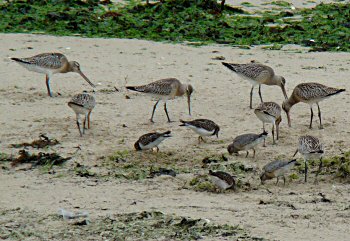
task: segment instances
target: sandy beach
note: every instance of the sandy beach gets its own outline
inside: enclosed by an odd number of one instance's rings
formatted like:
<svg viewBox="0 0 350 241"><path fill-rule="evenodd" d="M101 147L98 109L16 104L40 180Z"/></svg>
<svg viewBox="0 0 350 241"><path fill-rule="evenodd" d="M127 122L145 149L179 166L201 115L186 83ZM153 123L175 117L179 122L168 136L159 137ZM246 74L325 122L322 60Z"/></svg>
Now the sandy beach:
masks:
<svg viewBox="0 0 350 241"><path fill-rule="evenodd" d="M349 97L350 53L310 52L298 46L286 46L277 51L254 47L249 50L215 45L199 47L137 40L67 37L21 34L0 34L1 63L0 68L0 152L17 155L19 149L13 148L10 144L33 141L41 132L60 141L59 145L51 147L44 151L57 152L65 156L74 156L63 167L55 168L56 174L44 174L36 169L29 170L5 169L0 170L0 212L18 208L43 215L56 214L59 208L88 210L92 219L109 214L153 210L196 218L205 218L219 224L239 225L255 236L273 240L347 240L350 234L349 217L350 185L342 183L328 176L321 176L319 184L315 185L311 174L309 183L304 184L302 178L289 182L286 186L276 185L274 180L261 187L258 173L251 177L255 188L248 192L239 191L220 194L183 189L184 183L199 173L180 174L176 178L164 176L136 181L118 179L98 180L67 174L60 178L56 175L64 175L77 161L97 172L102 172L101 159L123 149L133 153L134 142L143 134L153 131L172 131L173 137L160 145L160 152L174 153L179 165L191 168L200 165L203 158L209 155L226 155L230 162L239 161L259 170L267 163L278 158L290 159L296 149L298 137L305 134L315 135L325 144L326 156L333 156L349 150L350 142ZM239 133L260 133L263 126L249 107L250 83L224 68L217 57L224 57L227 62L245 63L254 60L273 67L276 73L285 77L288 96L297 84L305 82L316 82L334 87L348 89L343 93L320 103L324 129L317 129L317 114L314 120L314 129L308 130L310 111L307 104L298 104L291 109L292 128L288 127L285 114L283 112L278 145L272 145L271 134L267 141L267 147L258 147L256 157L228 156L226 148ZM95 96L97 104L91 116L92 127L81 139L76 126L74 113L66 104L75 93L92 89L78 74L72 73L54 75L51 82L54 99L47 96L44 75L27 71L8 57L27 57L44 52L59 52L80 63L82 71L97 85ZM148 123L155 100L145 95L126 91L124 85L139 85L167 77L177 78L184 83L190 83L195 89L192 99L192 116L188 115L186 97L167 102L170 118L176 122L168 123L161 104L155 112L154 124ZM207 143L198 145L196 135L189 130L179 127L179 119L189 120L195 118L208 118L220 125L219 139L209 138ZM279 87L262 86L263 100L282 103L283 96ZM37 228L49 233L58 228L62 228L62 223L56 221ZM260 100L256 89L254 93L253 106L258 106ZM324 193L332 202L320 202L319 193ZM4 223L14 218L4 214L0 219ZM201 174L207 173L208 169L203 168ZM29 148L31 152L43 151ZM76 153L78 144L82 149ZM18 219L26 220L25 216Z"/></svg>

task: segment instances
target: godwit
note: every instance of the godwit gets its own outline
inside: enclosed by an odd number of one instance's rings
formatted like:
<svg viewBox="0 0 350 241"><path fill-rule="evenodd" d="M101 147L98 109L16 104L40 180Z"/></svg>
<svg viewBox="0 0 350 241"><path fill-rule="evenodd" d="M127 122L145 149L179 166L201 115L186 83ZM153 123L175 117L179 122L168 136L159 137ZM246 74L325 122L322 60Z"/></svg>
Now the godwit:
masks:
<svg viewBox="0 0 350 241"><path fill-rule="evenodd" d="M139 86L127 86L126 88L130 90L135 91L146 93L156 97L158 99L153 108L152 115L150 120L153 124L153 118L156 107L160 100L164 100L164 109L169 122L171 122L167 111L166 102L168 100L173 99L177 96L187 95L189 114L191 116L190 98L193 91L193 87L189 84L182 84L178 79L174 78L168 78L166 79L162 79L145 85Z"/></svg>
<svg viewBox="0 0 350 241"><path fill-rule="evenodd" d="M88 129L90 129L90 116L91 112L95 106L96 105L95 98L91 95L84 91L83 93L75 95L68 103L68 106L72 108L76 114L76 121L80 135L81 136L86 133L85 132L86 126L86 120L88 123ZM81 131L80 124L80 115L84 115L83 131Z"/></svg>
<svg viewBox="0 0 350 241"><path fill-rule="evenodd" d="M284 186L286 181L284 174L288 172L295 164L296 163L296 159L289 161L278 160L274 161L273 161L269 163L263 167L263 172L260 177L262 185L265 181L266 180L272 179L276 177L277 179L276 185L277 185L280 177L283 177L284 182Z"/></svg>
<svg viewBox="0 0 350 241"><path fill-rule="evenodd" d="M222 62L222 64L231 70L237 73L237 74L245 79L247 79L251 82L252 86L250 94L250 107L252 110L252 102L253 90L256 85L259 85L259 95L262 103L263 101L261 93L261 84L270 85L276 85L281 87L283 94L286 100L288 98L286 93L285 86L285 82L286 84L285 78L281 76L275 75L274 71L271 67L254 62L246 64L238 64Z"/></svg>
<svg viewBox="0 0 350 241"><path fill-rule="evenodd" d="M152 148L156 147L158 153L159 150L158 145L164 140L172 136L170 135L171 131L165 131L167 132L160 133L156 132L148 133L143 135L135 142L134 146L137 151L152 149Z"/></svg>
<svg viewBox="0 0 350 241"><path fill-rule="evenodd" d="M32 57L26 58L10 58L29 70L35 72L42 73L46 74L46 83L48 94L52 98L52 93L50 87L50 80L52 75L57 73L61 73L74 72L79 73L91 86L95 88L95 85L84 75L80 69L79 63L75 61L68 61L64 55L60 53L42 53L44 54L39 54Z"/></svg>
<svg viewBox="0 0 350 241"><path fill-rule="evenodd" d="M209 174L211 177L213 183L221 190L226 190L230 188L233 188L235 191L235 181L233 177L229 174L225 172L219 171L214 172L211 170L209 170Z"/></svg>
<svg viewBox="0 0 350 241"><path fill-rule="evenodd" d="M345 91L345 89L339 89L330 87L317 83L303 83L296 86L293 91L292 95L288 99L283 102L282 108L287 113L288 123L289 127L291 127L291 121L289 112L293 105L298 104L296 103L302 102L306 103L310 105L311 115L310 123L309 128L312 129L313 111L312 107L316 102L318 109L318 113L320 125L319 129L323 129L321 118L321 111L319 106L319 102L329 97Z"/></svg>
<svg viewBox="0 0 350 241"><path fill-rule="evenodd" d="M265 131L265 123L272 123L273 144L275 144L274 130L276 125L276 138L278 141L279 137L279 125L282 120L281 115L281 108L277 103L273 102L262 102L255 110L254 112L259 119L263 122L263 131ZM265 139L264 141L264 147L265 145Z"/></svg>
<svg viewBox="0 0 350 241"><path fill-rule="evenodd" d="M294 157L298 152L303 155L305 164L305 182L307 182L308 162L308 160L311 160L320 159L320 162L319 169L316 175L316 180L314 181L317 181L317 177L321 170L322 166L322 158L324 154L324 150L323 146L318 138L312 136L306 135L307 136L303 136L299 137L299 143L298 148L293 156Z"/></svg>
<svg viewBox="0 0 350 241"><path fill-rule="evenodd" d="M229 154L233 154L234 153L238 154L239 151L245 151L247 152L246 157L248 156L249 152L249 150L253 149L253 159L255 156L255 150L254 148L266 138L268 134L267 132L264 132L260 134L245 134L238 136L234 139L232 144L229 145L227 149L228 149Z"/></svg>
<svg viewBox="0 0 350 241"><path fill-rule="evenodd" d="M180 120L181 123L184 123L179 126L185 126L191 129L199 135L198 140L200 144L201 141L205 142L205 140L203 138L203 136L211 136L216 135L218 138L218 135L220 128L217 124L210 120L206 119L195 119L197 120L190 121L186 121Z"/></svg>

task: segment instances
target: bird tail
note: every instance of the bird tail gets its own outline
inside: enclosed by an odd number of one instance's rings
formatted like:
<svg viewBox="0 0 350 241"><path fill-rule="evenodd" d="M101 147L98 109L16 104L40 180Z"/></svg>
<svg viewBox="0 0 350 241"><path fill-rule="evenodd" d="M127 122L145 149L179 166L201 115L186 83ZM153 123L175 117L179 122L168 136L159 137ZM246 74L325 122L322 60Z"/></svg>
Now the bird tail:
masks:
<svg viewBox="0 0 350 241"><path fill-rule="evenodd" d="M32 64L31 63L26 61L23 59L13 57L13 58L10 59L13 60L17 62L28 64Z"/></svg>
<svg viewBox="0 0 350 241"><path fill-rule="evenodd" d="M265 138L268 134L269 133L265 131L258 136L260 137L264 137L265 135Z"/></svg>
<svg viewBox="0 0 350 241"><path fill-rule="evenodd" d="M171 130L167 131L163 133L161 133L163 137L171 137L171 131L169 131Z"/></svg>
<svg viewBox="0 0 350 241"><path fill-rule="evenodd" d="M187 123L188 122L180 119L180 121L182 124L178 126L186 126Z"/></svg>
<svg viewBox="0 0 350 241"><path fill-rule="evenodd" d="M229 69L235 72L237 72L236 67L239 65L237 64L230 63L224 62L221 63Z"/></svg>
<svg viewBox="0 0 350 241"><path fill-rule="evenodd" d="M137 141L134 145L135 150L137 151L141 151L142 150L139 144L139 141Z"/></svg>
<svg viewBox="0 0 350 241"><path fill-rule="evenodd" d="M346 91L345 89L338 89L337 91L328 95L329 96L335 95L340 93Z"/></svg>
<svg viewBox="0 0 350 241"><path fill-rule="evenodd" d="M294 159L290 161L286 164L286 166L290 167L294 166L297 162L297 159Z"/></svg>

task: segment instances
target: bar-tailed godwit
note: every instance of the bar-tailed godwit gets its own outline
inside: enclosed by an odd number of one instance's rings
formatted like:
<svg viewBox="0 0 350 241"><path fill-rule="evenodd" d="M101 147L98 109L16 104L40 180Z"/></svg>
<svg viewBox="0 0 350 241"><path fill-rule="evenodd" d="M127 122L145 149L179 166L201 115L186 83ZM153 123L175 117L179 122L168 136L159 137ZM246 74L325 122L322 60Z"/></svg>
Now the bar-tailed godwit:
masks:
<svg viewBox="0 0 350 241"><path fill-rule="evenodd" d="M156 132L148 133L143 135L135 142L134 146L137 151L152 149L155 147L156 147L158 153L159 150L158 145L164 140L170 137L171 137L171 131L167 131L162 133Z"/></svg>
<svg viewBox="0 0 350 241"><path fill-rule="evenodd" d="M274 133L275 125L276 127L276 138L278 141L279 137L279 125L282 120L281 115L281 108L277 103L273 102L262 102L255 110L254 112L259 119L263 122L263 131L265 131L265 123L272 123L272 128L273 144L275 144L275 138ZM264 142L264 147L265 145L265 140Z"/></svg>
<svg viewBox="0 0 350 241"><path fill-rule="evenodd" d="M209 174L211 177L212 181L214 184L216 186L221 190L223 191L228 189L231 188L235 190L235 181L233 176L225 172L221 171L217 171L215 172L211 170L209 170Z"/></svg>
<svg viewBox="0 0 350 241"><path fill-rule="evenodd" d="M81 137L85 133L86 125L86 121L89 129L90 129L90 118L91 112L95 106L96 102L94 96L90 95L85 90L83 93L74 95L72 99L68 102L68 106L72 108L76 114L76 120L77 126ZM80 122L80 115L84 115L83 130L84 131L81 131Z"/></svg>
<svg viewBox="0 0 350 241"><path fill-rule="evenodd" d="M203 138L203 136L211 136L216 135L218 138L218 135L220 128L216 123L210 120L206 119L195 119L197 120L190 121L186 121L180 120L181 123L183 123L179 126L184 126L189 128L191 129L199 135L198 140L200 144L201 141L205 142L205 140Z"/></svg>
<svg viewBox="0 0 350 241"><path fill-rule="evenodd" d="M153 118L156 107L160 100L164 100L164 108L168 121L171 122L168 113L166 105L166 101L174 98L180 96L186 95L188 104L189 115L191 115L190 97L193 91L193 87L189 84L182 84L178 79L174 78L169 78L163 79L144 85L138 86L126 86L126 88L130 90L139 92L146 93L153 96L158 99L153 108L152 115L150 121L153 122Z"/></svg>
<svg viewBox="0 0 350 241"><path fill-rule="evenodd" d="M317 181L317 177L321 170L322 166L322 158L324 154L324 148L319 139L313 136L308 135L299 137L299 141L298 148L293 156L293 157L299 152L302 156L303 154L305 165L305 182L307 182L308 164L308 160L312 160L319 159L320 161L319 169L316 175L316 180L314 181Z"/></svg>
<svg viewBox="0 0 350 241"><path fill-rule="evenodd" d="M268 134L267 132L264 132L260 134L251 134L251 133L238 136L234 139L232 144L229 145L227 149L230 155L234 153L238 154L239 151L245 151L247 152L246 157L247 157L249 153L248 151L252 149L253 151L253 159L255 156L255 147L259 144L264 141Z"/></svg>
<svg viewBox="0 0 350 241"><path fill-rule="evenodd" d="M259 85L259 95L262 103L263 101L261 91L261 84L270 85L276 85L280 87L286 100L288 97L285 88L286 83L285 78L281 76L275 75L274 70L270 67L259 63L253 62L246 64L239 64L222 62L222 64L239 75L245 79L249 80L251 82L252 86L250 94L250 107L252 110L252 104L253 90L256 85Z"/></svg>
<svg viewBox="0 0 350 241"><path fill-rule="evenodd" d="M319 102L329 97L345 91L345 89L339 89L331 87L326 86L318 83L303 83L298 85L294 88L293 92L289 98L283 102L282 108L286 113L288 120L288 124L291 128L290 110L292 106L300 102L306 103L310 105L311 115L310 123L309 128L312 129L313 111L312 107L315 103L318 108L318 113L320 125L319 128L322 129L323 127L321 119L321 111L319 106Z"/></svg>
<svg viewBox="0 0 350 241"><path fill-rule="evenodd" d="M276 184L277 186L280 177L282 177L284 181L284 186L286 181L284 174L288 172L295 164L296 163L296 159L290 161L280 160L273 161L269 163L263 167L263 172L260 176L261 182L263 185L265 181L270 179L277 178L277 180Z"/></svg>
<svg viewBox="0 0 350 241"><path fill-rule="evenodd" d="M34 72L43 73L46 75L46 83L48 94L52 98L52 93L50 87L50 81L53 74L59 73L63 73L74 72L79 73L92 87L96 87L83 73L80 69L79 63L75 61L69 61L63 54L59 53L44 53L40 54L27 58L10 58L15 61L27 69Z"/></svg>

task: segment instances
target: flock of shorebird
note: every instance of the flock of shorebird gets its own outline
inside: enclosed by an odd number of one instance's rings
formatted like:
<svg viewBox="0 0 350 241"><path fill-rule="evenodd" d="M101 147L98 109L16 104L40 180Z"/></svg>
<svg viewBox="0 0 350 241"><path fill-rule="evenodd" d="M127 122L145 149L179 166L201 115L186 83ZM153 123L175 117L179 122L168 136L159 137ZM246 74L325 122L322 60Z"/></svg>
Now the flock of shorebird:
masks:
<svg viewBox="0 0 350 241"><path fill-rule="evenodd" d="M319 102L329 97L345 91L345 89L339 89L330 87L317 83L303 83L296 86L289 98L285 89L286 81L284 77L276 75L271 67L253 61L246 64L237 64L222 62L223 65L240 76L250 81L252 85L250 96L250 108L252 109L252 99L254 87L259 85L259 94L261 102L254 112L263 124L263 132L260 134L244 134L236 137L227 149L230 154L238 154L239 151L246 151L246 158L252 149L255 157L255 148L258 144L263 142L265 147L265 140L268 134L265 129L265 123L272 123L272 128L273 144L275 144L275 128L276 130L276 139L279 140L279 125L282 120L281 115L281 110L285 110L288 120L288 125L291 126L290 111L293 105L302 102L309 104L311 111L311 116L309 128L312 129L313 111L312 106L316 104L318 108L319 128L323 128L320 109ZM74 72L79 73L92 87L96 86L81 72L79 63L75 61L69 61L63 54L57 53L44 53L27 58L10 58L31 71L42 73L46 74L46 83L48 95L52 98L52 93L50 87L50 80L53 74L60 73ZM171 122L165 102L179 96L187 96L188 108L189 113L191 116L191 95L195 89L189 84L182 84L177 78L166 78L151 83L139 86L125 86L129 90L140 92L153 96L157 99L153 109L150 121L153 122L153 116L159 101L164 100L164 108L168 121ZM73 109L76 115L76 122L80 135L83 136L86 128L90 128L90 115L96 104L94 96L85 92L75 95L67 104ZM307 182L308 160L320 159L320 163L318 171L316 175L316 182L322 167L322 157L324 153L324 149L319 139L312 136L307 135L299 137L299 144L294 156L299 152L304 157L305 167L305 182ZM199 135L198 142L205 141L202 137L218 135L220 128L215 122L207 119L195 119L197 120L187 121L180 120L182 126L188 127ZM260 177L262 184L264 181L277 177L277 183L281 176L285 180L284 174L296 163L296 160L287 161L281 160L276 160L263 167L263 172ZM134 146L136 150L146 150L155 148L159 150L158 146L162 141L171 136L171 132L167 131L162 133L154 132L143 135L137 141ZM282 109L276 102L264 102L261 93L261 84L279 86L282 90L285 100L282 105ZM215 172L211 171L209 173L212 177L214 182L220 189L224 190L235 186L235 181L232 175L219 171ZM83 127L81 127L80 120L80 115L84 116Z"/></svg>

